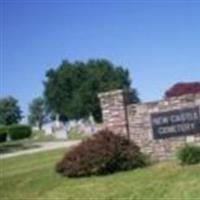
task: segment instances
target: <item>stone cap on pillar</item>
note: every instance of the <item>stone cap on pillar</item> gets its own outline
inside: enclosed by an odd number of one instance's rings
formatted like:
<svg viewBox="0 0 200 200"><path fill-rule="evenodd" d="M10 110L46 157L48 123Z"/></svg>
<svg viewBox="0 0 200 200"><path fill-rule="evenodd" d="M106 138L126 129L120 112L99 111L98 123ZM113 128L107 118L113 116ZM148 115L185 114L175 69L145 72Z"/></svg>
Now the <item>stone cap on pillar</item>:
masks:
<svg viewBox="0 0 200 200"><path fill-rule="evenodd" d="M117 89L119 90L114 90L106 92L99 93L98 96L100 98L107 96L116 95L124 93L125 92L121 89Z"/></svg>

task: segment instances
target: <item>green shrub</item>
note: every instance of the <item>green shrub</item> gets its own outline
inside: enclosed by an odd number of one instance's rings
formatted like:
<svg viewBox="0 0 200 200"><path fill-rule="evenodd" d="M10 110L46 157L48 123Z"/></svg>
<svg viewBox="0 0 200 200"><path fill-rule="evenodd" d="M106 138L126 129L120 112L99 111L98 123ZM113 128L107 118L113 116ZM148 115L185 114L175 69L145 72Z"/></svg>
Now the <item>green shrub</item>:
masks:
<svg viewBox="0 0 200 200"><path fill-rule="evenodd" d="M0 128L0 142L5 142L7 138L7 135L8 131L7 127L3 126L1 127Z"/></svg>
<svg viewBox="0 0 200 200"><path fill-rule="evenodd" d="M77 177L93 175L99 175L112 173L116 171L120 171L132 169L143 166L147 163L145 163L144 155L140 152L140 148L132 141L128 140L126 137L114 134L108 130L103 130L96 134L92 137L85 140L77 146L72 149L68 152L66 154L61 161L57 163L56 167L56 171L61 174L66 176L73 177Z"/></svg>
<svg viewBox="0 0 200 200"><path fill-rule="evenodd" d="M31 127L27 125L11 125L10 127L9 125L8 133L10 137L11 140L18 140L30 137L32 133Z"/></svg>
<svg viewBox="0 0 200 200"><path fill-rule="evenodd" d="M180 160L182 164L187 164L187 165L200 163L200 146L184 145L186 146L182 147L178 152L178 156L177 154L179 160Z"/></svg>

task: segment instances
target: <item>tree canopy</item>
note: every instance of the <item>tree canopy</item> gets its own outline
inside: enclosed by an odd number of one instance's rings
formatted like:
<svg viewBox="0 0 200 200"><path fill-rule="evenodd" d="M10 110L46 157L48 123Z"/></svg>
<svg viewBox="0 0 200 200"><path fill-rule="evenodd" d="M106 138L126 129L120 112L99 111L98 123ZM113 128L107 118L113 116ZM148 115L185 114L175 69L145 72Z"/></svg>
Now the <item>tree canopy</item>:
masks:
<svg viewBox="0 0 200 200"><path fill-rule="evenodd" d="M175 84L171 87L165 92L165 98L167 98L172 97L179 96L187 94L192 94L199 93L200 91L200 82L180 82Z"/></svg>
<svg viewBox="0 0 200 200"><path fill-rule="evenodd" d="M97 96L98 93L116 89L130 89L131 82L128 70L121 67L113 65L110 61L102 59L98 59L96 60L92 59L85 62L76 61L72 63L66 60L62 62L60 66L56 69L51 69L47 71L46 75L46 79L44 82L45 89L44 94L48 107L54 112L66 117L69 119L75 119L87 117L91 114L93 115L96 121L101 121L101 113L100 109L99 100ZM134 102L138 102L139 99L135 90L133 90L132 99Z"/></svg>
<svg viewBox="0 0 200 200"><path fill-rule="evenodd" d="M28 119L30 124L33 125L37 126L41 129L45 119L46 115L46 108L44 99L41 97L36 97L38 98L34 98L29 106L29 114Z"/></svg>
<svg viewBox="0 0 200 200"><path fill-rule="evenodd" d="M18 100L11 96L3 98L0 99L0 125L7 125L19 123L19 122L22 118L22 112L18 104Z"/></svg>

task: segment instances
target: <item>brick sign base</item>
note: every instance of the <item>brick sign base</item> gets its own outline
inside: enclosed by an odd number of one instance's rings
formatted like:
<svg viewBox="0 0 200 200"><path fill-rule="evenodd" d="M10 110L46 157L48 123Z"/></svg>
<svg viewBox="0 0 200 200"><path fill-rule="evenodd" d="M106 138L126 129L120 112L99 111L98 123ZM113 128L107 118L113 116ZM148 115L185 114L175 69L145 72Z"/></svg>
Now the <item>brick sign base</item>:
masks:
<svg viewBox="0 0 200 200"><path fill-rule="evenodd" d="M162 160L172 158L180 147L187 143L200 144L200 93L181 96L179 97L174 97L164 100L139 104L130 104L128 100L129 93L121 90L120 90L99 94L103 116L104 126L110 129L117 134L122 134L128 137L141 147L142 151L148 154L157 160Z"/></svg>

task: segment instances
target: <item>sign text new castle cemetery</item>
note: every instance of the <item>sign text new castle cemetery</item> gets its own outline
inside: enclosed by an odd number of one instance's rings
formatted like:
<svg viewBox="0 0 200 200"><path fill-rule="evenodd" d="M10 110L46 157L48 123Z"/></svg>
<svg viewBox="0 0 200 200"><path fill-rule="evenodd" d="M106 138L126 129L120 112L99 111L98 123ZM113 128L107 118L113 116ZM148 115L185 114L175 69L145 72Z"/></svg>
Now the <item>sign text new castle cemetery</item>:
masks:
<svg viewBox="0 0 200 200"><path fill-rule="evenodd" d="M151 119L153 130L154 139L163 138L186 135L191 135L195 134L200 133L200 115L199 106L198 108L197 106L192 108L175 110L167 112L163 112L151 114Z"/></svg>

